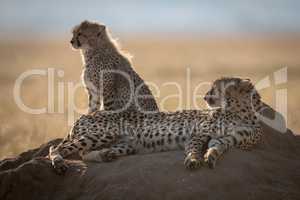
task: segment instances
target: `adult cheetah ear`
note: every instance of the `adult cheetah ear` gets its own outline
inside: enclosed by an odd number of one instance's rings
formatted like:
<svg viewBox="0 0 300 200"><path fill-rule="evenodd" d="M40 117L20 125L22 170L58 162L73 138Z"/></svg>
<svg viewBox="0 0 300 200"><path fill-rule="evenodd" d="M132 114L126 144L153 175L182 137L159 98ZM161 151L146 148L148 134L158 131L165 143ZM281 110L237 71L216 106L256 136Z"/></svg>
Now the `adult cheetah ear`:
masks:
<svg viewBox="0 0 300 200"><path fill-rule="evenodd" d="M244 78L243 77L242 82L251 82L251 79L249 78Z"/></svg>
<svg viewBox="0 0 300 200"><path fill-rule="evenodd" d="M250 79L248 78L243 78L245 79L241 79L240 84L243 85L251 85L252 84Z"/></svg>

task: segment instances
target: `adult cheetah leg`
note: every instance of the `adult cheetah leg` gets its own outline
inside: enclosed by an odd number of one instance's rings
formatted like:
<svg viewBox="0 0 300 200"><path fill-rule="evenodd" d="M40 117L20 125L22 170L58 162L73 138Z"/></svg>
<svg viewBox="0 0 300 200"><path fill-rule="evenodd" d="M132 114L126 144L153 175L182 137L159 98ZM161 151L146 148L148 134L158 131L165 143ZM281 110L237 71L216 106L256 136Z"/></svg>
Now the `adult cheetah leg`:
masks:
<svg viewBox="0 0 300 200"><path fill-rule="evenodd" d="M222 136L218 138L211 139L208 144L208 149L204 156L205 162L207 162L209 167L210 168L214 168L216 164L216 162L220 157L223 154L228 150L233 147L236 146L244 150L248 150L249 149L255 144L259 141L259 135L261 134L260 129L261 128L246 127L245 128L241 128L233 133L229 135Z"/></svg>
<svg viewBox="0 0 300 200"><path fill-rule="evenodd" d="M208 141L212 138L208 135L192 135L190 140L187 143L185 147L185 154L186 156L184 162L185 167L189 169L195 169L201 167L201 166L204 162L202 158L203 155L207 147Z"/></svg>
<svg viewBox="0 0 300 200"><path fill-rule="evenodd" d="M208 164L209 168L214 168L217 160L222 154L230 148L234 146L237 140L236 137L235 137L231 135L226 135L228 136L224 136L217 138L211 139L208 144L208 148L206 154L205 152L204 159L207 164Z"/></svg>
<svg viewBox="0 0 300 200"><path fill-rule="evenodd" d="M68 142L69 143L62 144L58 146L55 149L54 147L50 147L49 154L50 159L54 168L58 174L63 174L67 170L67 166L64 160L64 158L74 153L83 151L88 151L94 148L100 147L107 146L111 145L115 140L115 136L112 134L103 134L101 135L89 134L81 137L80 139Z"/></svg>
<svg viewBox="0 0 300 200"><path fill-rule="evenodd" d="M109 148L105 148L98 150L88 152L81 155L83 160L85 161L92 162L107 162L111 161L116 158L122 156L130 155L135 154L136 150L132 145L124 142L120 142L118 143L113 145Z"/></svg>

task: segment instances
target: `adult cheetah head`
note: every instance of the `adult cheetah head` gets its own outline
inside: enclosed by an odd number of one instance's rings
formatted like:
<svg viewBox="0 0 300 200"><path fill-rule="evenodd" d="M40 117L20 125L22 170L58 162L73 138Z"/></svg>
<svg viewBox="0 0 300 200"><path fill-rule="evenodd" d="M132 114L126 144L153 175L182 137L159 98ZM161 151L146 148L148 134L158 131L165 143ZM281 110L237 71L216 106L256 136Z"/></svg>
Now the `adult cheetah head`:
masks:
<svg viewBox="0 0 300 200"><path fill-rule="evenodd" d="M97 45L97 43L103 39L104 36L105 38L106 29L105 25L96 22L84 21L78 25L74 27L72 32L73 36L70 42L73 48L76 49L88 49L93 47Z"/></svg>
<svg viewBox="0 0 300 200"><path fill-rule="evenodd" d="M254 86L249 79L245 79L232 77L221 78L216 80L213 84L211 89L207 92L204 98L210 108L211 107L232 108L245 109L249 110L254 108L256 111L256 107L260 105L261 101L260 100L260 96Z"/></svg>

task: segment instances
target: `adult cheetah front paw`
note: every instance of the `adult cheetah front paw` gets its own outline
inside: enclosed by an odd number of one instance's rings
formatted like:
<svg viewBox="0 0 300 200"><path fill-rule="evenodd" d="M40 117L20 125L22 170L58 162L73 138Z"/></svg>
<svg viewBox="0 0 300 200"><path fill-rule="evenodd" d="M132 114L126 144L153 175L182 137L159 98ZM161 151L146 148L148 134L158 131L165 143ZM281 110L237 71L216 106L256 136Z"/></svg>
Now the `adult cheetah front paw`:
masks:
<svg viewBox="0 0 300 200"><path fill-rule="evenodd" d="M200 168L203 164L203 160L197 156L191 153L187 155L184 161L184 164L187 169L192 169L190 170Z"/></svg>
<svg viewBox="0 0 300 200"><path fill-rule="evenodd" d="M216 149L212 148L211 148L209 149L208 149L204 156L204 160L208 165L210 169L214 169L218 158L218 151Z"/></svg>
<svg viewBox="0 0 300 200"><path fill-rule="evenodd" d="M60 175L64 175L66 172L68 168L68 166L64 160L58 157L57 158L52 160L52 165L56 173Z"/></svg>
<svg viewBox="0 0 300 200"><path fill-rule="evenodd" d="M99 154L103 162L109 162L115 159L116 158L116 154L113 150L109 149L104 149L100 150Z"/></svg>

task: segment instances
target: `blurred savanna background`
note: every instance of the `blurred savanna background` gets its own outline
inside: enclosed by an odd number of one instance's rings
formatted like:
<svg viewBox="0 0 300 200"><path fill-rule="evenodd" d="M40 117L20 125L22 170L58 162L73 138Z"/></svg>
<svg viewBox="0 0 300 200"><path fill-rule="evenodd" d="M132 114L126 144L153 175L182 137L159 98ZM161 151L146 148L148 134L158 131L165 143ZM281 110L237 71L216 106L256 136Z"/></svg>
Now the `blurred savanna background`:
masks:
<svg viewBox="0 0 300 200"><path fill-rule="evenodd" d="M260 91L264 101L275 108L281 98L281 109L285 110L285 100L287 99L286 113L288 126L296 133L300 133L300 95L299 91L300 59L300 2L296 0L251 0L198 1L194 0L182 1L177 0L151 1L112 1L104 0L82 1L76 0L46 1L30 0L26 1L0 0L0 103L0 158L12 156L30 148L36 147L53 138L66 136L71 124L87 107L87 96L80 84L82 65L79 52L70 48L71 28L85 19L99 21L106 24L115 38L119 38L122 48L133 55L132 62L137 72L150 84L161 110L171 110L198 108L206 108L200 95L204 95L213 80L222 76L239 76L251 78L254 83L261 83ZM25 111L16 103L18 91L20 91L19 97L25 105L33 109L45 108L45 114L33 114ZM46 75L32 75L24 79L19 90L16 86L16 82L24 72L31 72L35 69L44 71ZM276 81L275 74L287 71L287 81ZM279 91L286 96L278 98Z"/></svg>

